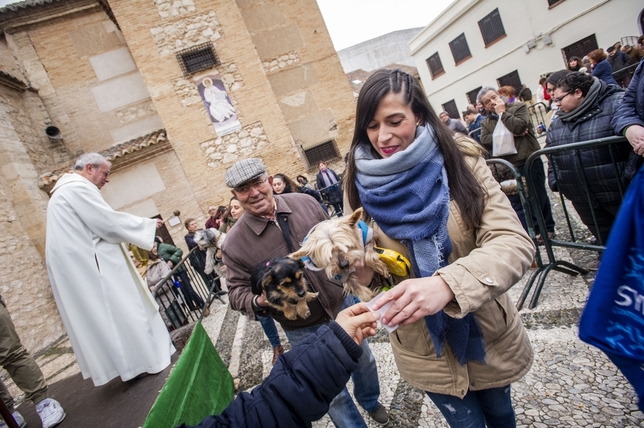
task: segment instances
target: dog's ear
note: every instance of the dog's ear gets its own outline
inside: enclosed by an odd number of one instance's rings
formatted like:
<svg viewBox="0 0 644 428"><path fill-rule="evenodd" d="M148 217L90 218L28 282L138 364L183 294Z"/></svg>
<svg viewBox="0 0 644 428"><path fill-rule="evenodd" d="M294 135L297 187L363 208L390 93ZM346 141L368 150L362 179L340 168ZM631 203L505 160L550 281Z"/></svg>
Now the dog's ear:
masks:
<svg viewBox="0 0 644 428"><path fill-rule="evenodd" d="M302 270L305 268L305 265L303 261L299 258L297 259L296 260L297 264L299 269Z"/></svg>
<svg viewBox="0 0 644 428"><path fill-rule="evenodd" d="M263 285L264 279L267 273L271 274L270 273L270 268L263 262L256 266L253 270L250 277L249 281L251 286L251 290L253 294L257 295L261 295L263 291Z"/></svg>
<svg viewBox="0 0 644 428"><path fill-rule="evenodd" d="M215 234L215 229L210 228L208 229L204 229L204 231L203 232L208 241L212 244L214 244L216 240L217 236L216 232Z"/></svg>
<svg viewBox="0 0 644 428"><path fill-rule="evenodd" d="M262 288L258 294L260 294L263 289L269 285L274 282L273 272L270 268L264 275L262 278L261 282L261 286Z"/></svg>
<svg viewBox="0 0 644 428"><path fill-rule="evenodd" d="M359 222L361 218L363 213L363 208L361 207L357 209L357 210L353 212L348 221L349 225L354 226Z"/></svg>

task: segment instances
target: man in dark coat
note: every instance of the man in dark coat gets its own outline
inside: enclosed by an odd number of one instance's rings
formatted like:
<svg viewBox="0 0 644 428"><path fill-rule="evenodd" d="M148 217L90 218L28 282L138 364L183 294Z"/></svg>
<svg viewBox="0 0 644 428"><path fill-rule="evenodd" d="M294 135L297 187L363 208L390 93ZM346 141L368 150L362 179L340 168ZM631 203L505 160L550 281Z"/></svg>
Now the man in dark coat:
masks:
<svg viewBox="0 0 644 428"><path fill-rule="evenodd" d="M460 120L451 118L447 112L443 111L439 115L440 120L449 128L452 133L458 132L467 135L467 130Z"/></svg>
<svg viewBox="0 0 644 428"><path fill-rule="evenodd" d="M201 309L204 305L204 302L201 296L195 291L187 274L185 266L182 265L175 273L176 278L180 281L181 289L186 299L186 303L191 310ZM164 243L160 237L156 235L155 240L157 243L157 253L159 257L165 261L170 269L172 269L182 261L183 251L179 248L173 245Z"/></svg>
<svg viewBox="0 0 644 428"><path fill-rule="evenodd" d="M622 103L618 106L616 111L612 118L611 123L616 134L625 136L633 148L634 152L641 157L644 156L644 62L641 61L635 72L631 83L624 96Z"/></svg>
<svg viewBox="0 0 644 428"><path fill-rule="evenodd" d="M612 68L614 78L621 87L628 87L631 79L628 67L631 65L631 61L630 57L614 47L613 45L607 49L607 60Z"/></svg>
<svg viewBox="0 0 644 428"><path fill-rule="evenodd" d="M468 132L469 136L481 144L480 133L481 135L481 125L484 119L484 117L477 112L469 109L463 112L463 116L468 123Z"/></svg>
<svg viewBox="0 0 644 428"><path fill-rule="evenodd" d="M525 177L525 162L532 153L541 148L536 138L533 124L526 104L519 102L505 104L495 89L491 87L483 87L477 96L477 102L481 102L488 114L481 124L481 143L492 155L493 151L493 133L498 121L501 120L505 126L514 136L514 141L517 153L497 157L507 161L517 168L521 175ZM553 238L555 225L550 202L545 186L545 173L542 159L536 159L530 166L530 178L534 185L535 191L535 198L544 220L548 236ZM524 212L518 195L508 195L510 201L520 220L525 226ZM538 224L535 216L534 220L535 230L537 232Z"/></svg>

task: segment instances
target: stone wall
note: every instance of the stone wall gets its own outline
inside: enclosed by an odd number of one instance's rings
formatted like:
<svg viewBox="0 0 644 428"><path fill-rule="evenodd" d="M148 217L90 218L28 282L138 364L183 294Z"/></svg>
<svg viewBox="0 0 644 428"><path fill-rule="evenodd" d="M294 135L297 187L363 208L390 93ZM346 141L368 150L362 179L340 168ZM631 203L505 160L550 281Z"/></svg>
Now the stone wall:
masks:
<svg viewBox="0 0 644 428"><path fill-rule="evenodd" d="M0 86L0 182L0 269L3 279L0 283L0 292L10 312L17 331L26 347L31 350L38 350L52 343L65 332L53 299L44 262L45 227L47 195L37 187L38 170L48 169L53 160L43 148L34 127L28 106L37 104L32 93L20 92ZM31 102L22 102L26 98Z"/></svg>
<svg viewBox="0 0 644 428"><path fill-rule="evenodd" d="M200 148L204 149L208 162L208 166L212 168L218 168L222 166L228 167L238 160L249 157L256 151L260 151L265 148L268 142L261 123L257 122L243 128L238 132L230 134L202 143Z"/></svg>

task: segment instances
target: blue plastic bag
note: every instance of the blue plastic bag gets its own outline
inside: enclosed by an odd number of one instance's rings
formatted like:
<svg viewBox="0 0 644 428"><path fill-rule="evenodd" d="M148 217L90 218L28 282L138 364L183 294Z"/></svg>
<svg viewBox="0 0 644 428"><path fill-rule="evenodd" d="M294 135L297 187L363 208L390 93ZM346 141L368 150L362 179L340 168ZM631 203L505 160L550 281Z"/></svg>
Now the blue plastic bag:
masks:
<svg viewBox="0 0 644 428"><path fill-rule="evenodd" d="M644 170L640 170L631 183L628 189L612 228L596 279L580 321L579 330L580 339L604 351L634 387L639 398L639 408L644 412Z"/></svg>

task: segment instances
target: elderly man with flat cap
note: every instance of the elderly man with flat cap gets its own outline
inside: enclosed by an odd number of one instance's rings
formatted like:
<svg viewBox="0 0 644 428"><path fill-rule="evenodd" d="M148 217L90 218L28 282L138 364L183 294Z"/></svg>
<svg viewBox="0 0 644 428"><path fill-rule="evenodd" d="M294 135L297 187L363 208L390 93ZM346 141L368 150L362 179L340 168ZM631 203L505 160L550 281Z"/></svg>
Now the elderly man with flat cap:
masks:
<svg viewBox="0 0 644 428"><path fill-rule="evenodd" d="M354 303L352 296L343 296L342 284L328 279L323 272L305 271L305 276L312 291L319 293L318 298L308 303L311 314L308 318L286 319L282 313L271 309L263 296L252 295L249 279L254 267L274 257L286 255L300 248L300 244L311 228L328 217L316 200L310 196L300 193L273 195L272 176L268 175L261 159L249 158L236 163L225 173L225 181L246 211L230 231L223 245L223 261L227 268L226 279L229 291L230 304L232 308L244 312L254 319L255 313L268 314L281 324L292 346L296 345L317 329L333 320L340 310ZM366 340L361 345L364 351L359 361L359 367L353 375L355 396L358 403L378 422L383 424L388 421L388 412L378 401L380 393L376 363ZM333 401L329 409L329 414L336 427L367 427L346 388Z"/></svg>

